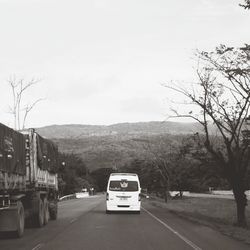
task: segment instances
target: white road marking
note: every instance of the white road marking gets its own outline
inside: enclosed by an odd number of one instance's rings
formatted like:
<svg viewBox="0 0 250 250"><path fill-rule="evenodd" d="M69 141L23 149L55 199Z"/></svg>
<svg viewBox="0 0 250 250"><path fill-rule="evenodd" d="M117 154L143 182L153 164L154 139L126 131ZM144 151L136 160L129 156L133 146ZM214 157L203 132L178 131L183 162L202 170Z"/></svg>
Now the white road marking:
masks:
<svg viewBox="0 0 250 250"><path fill-rule="evenodd" d="M76 219L74 219L69 222L72 223L78 220Z"/></svg>
<svg viewBox="0 0 250 250"><path fill-rule="evenodd" d="M39 250L44 244L41 243L39 244L33 248L31 249L34 250Z"/></svg>
<svg viewBox="0 0 250 250"><path fill-rule="evenodd" d="M142 207L142 209L146 212L152 217L160 223L169 230L177 236L191 247L196 250L202 250L201 248L196 245L191 241L186 238L176 231L171 227L161 220L146 209Z"/></svg>

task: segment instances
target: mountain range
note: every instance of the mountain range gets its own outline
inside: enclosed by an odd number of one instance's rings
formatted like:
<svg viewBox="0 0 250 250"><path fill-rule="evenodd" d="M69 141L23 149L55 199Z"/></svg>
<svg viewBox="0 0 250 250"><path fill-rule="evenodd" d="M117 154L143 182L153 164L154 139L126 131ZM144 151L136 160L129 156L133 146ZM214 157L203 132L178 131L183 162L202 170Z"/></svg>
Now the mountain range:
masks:
<svg viewBox="0 0 250 250"><path fill-rule="evenodd" d="M54 125L38 128L35 130L42 136L53 140L58 145L59 151L70 154L73 153L79 155L84 161L90 171L93 171L100 168L120 168L134 159L143 159L145 156L145 147L156 145L165 140L178 140L186 135L190 135L198 132L202 132L202 129L198 123L189 123L167 122L169 121L159 122L155 121L153 122L123 123L105 126L106 125L79 125L75 124L69 125Z"/></svg>
<svg viewBox="0 0 250 250"><path fill-rule="evenodd" d="M77 124L57 125L53 125L39 128L35 129L39 132L38 133L47 138L77 139L95 136L108 136L121 135L125 136L138 135L146 135L169 134L190 134L203 131L201 127L198 123L188 123L176 122L162 121L164 122L156 121L151 122L124 123L120 123L111 125L83 125Z"/></svg>

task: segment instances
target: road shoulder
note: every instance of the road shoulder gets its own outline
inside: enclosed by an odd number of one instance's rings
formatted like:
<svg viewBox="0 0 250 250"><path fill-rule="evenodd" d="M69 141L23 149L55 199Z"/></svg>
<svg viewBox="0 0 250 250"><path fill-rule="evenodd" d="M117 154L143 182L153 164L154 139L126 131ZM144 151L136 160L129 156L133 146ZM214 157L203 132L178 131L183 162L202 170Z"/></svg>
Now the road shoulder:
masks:
<svg viewBox="0 0 250 250"><path fill-rule="evenodd" d="M183 211L183 209L179 210L180 209L174 209L174 206L169 204L175 201L170 201L170 203L165 203L162 199L154 198L152 199L148 199L144 201L144 202L149 204L155 207L161 208L166 210L170 213L188 221L212 228L212 229L217 231L229 237L242 242L245 244L250 245L250 230L237 227L234 226L229 224L225 224L223 220L213 219L212 216L206 216L200 213L197 213L197 210L192 212L190 211Z"/></svg>

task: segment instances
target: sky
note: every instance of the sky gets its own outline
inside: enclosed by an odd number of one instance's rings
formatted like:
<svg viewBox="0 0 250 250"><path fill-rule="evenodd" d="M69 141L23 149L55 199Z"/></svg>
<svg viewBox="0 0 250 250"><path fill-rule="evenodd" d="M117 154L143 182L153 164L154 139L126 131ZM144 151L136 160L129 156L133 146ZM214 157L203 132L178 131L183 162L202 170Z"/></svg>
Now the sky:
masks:
<svg viewBox="0 0 250 250"><path fill-rule="evenodd" d="M239 7L240 0L125 0L0 0L0 122L13 128L13 116L9 111L13 101L11 90L7 80L13 77L29 82L32 78L39 79L38 83L27 90L23 96L23 105L31 104L40 98L44 99L36 105L27 118L26 127L39 127L55 124L79 124L106 125L123 122L162 121L168 117L172 99L180 101L182 97L174 93L170 93L163 85L172 81L180 81L187 82L195 80L195 68L197 64L194 55L196 49L210 51L220 44L225 44L229 46L241 46L245 43L249 43L250 37L249 27L250 21L250 12Z"/></svg>

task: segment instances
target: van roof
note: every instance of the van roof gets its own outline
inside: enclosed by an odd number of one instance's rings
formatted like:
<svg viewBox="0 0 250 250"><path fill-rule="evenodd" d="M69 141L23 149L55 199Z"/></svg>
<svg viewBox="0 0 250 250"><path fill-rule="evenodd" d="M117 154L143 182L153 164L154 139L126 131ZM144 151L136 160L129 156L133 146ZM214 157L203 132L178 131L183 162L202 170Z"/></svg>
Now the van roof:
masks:
<svg viewBox="0 0 250 250"><path fill-rule="evenodd" d="M112 180L122 180L122 179L126 180L137 181L139 182L139 179L137 174L133 173L112 173L111 175L110 173L109 181Z"/></svg>
<svg viewBox="0 0 250 250"><path fill-rule="evenodd" d="M133 173L111 173L110 176L137 176L137 174Z"/></svg>

